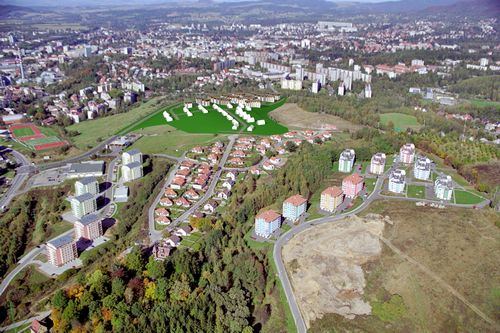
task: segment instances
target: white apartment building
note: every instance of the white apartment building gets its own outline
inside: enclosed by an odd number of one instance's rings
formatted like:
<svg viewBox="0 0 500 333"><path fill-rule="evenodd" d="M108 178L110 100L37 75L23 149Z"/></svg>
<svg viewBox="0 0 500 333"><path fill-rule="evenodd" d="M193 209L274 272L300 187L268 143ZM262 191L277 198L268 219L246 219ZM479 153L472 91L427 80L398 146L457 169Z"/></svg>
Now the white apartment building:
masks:
<svg viewBox="0 0 500 333"><path fill-rule="evenodd" d="M89 193L95 195L99 194L99 184L96 178L94 177L87 177L80 179L75 182L75 196L79 196L85 193Z"/></svg>
<svg viewBox="0 0 500 333"><path fill-rule="evenodd" d="M97 211L97 206L96 197L88 192L83 194L72 198L71 201L71 206L73 214L76 218L81 218L86 215Z"/></svg>
<svg viewBox="0 0 500 333"><path fill-rule="evenodd" d="M431 171L432 161L428 158L424 156L418 156L416 160L414 166L413 173L415 178L421 180L429 180L431 175Z"/></svg>
<svg viewBox="0 0 500 333"><path fill-rule="evenodd" d="M378 153L374 154L371 159L370 168L370 173L378 175L380 175L384 173L386 159L386 155L383 153Z"/></svg>
<svg viewBox="0 0 500 333"><path fill-rule="evenodd" d="M405 188L405 179L406 173L405 171L400 169L395 169L397 170L392 171L389 178L388 189L390 192L397 193L403 193Z"/></svg>
<svg viewBox="0 0 500 333"><path fill-rule="evenodd" d="M136 161L122 166L121 169L122 176L125 182L136 180L135 179L141 178L143 175L143 170L142 165L141 163Z"/></svg>
<svg viewBox="0 0 500 333"><path fill-rule="evenodd" d="M122 164L124 165L129 164L133 162L138 162L142 164L142 154L139 150L135 149L122 153Z"/></svg>

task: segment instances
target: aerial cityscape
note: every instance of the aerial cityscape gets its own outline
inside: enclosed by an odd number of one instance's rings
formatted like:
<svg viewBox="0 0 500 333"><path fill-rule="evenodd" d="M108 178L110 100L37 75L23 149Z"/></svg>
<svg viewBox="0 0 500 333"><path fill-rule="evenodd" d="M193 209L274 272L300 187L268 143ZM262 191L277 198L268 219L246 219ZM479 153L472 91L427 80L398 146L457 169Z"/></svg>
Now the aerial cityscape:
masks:
<svg viewBox="0 0 500 333"><path fill-rule="evenodd" d="M275 333L302 332L500 332L500 3L495 0L382 0L340 1L316 0L124 1L0 0L0 332L212 332Z"/></svg>

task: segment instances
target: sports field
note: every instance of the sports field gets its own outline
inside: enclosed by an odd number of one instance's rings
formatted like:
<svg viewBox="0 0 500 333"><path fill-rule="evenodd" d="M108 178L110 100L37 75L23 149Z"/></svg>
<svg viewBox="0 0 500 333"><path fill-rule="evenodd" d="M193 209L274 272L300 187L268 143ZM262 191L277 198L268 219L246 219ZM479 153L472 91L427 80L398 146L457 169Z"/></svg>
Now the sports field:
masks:
<svg viewBox="0 0 500 333"><path fill-rule="evenodd" d="M17 124L15 125L11 125L9 129L13 138L18 142L28 148L32 150L38 151L60 147L67 145L68 143L59 139L55 134L57 134L51 129L47 128L39 129L36 125L32 124Z"/></svg>
<svg viewBox="0 0 500 333"><path fill-rule="evenodd" d="M394 128L396 132L405 131L407 128L418 129L420 126L415 116L409 115L402 113L385 113L380 115L380 119L382 124L386 125L390 122L394 123Z"/></svg>
<svg viewBox="0 0 500 333"><path fill-rule="evenodd" d="M211 107L205 107L209 112L205 114L198 110L197 105L190 109L193 115L189 118L183 111L183 105L176 105L178 106L158 110L158 112L127 130L128 132L139 131L146 128L155 126L168 125L188 133L207 133L226 134L246 132L247 127L253 124L248 124L241 118L235 114L235 109L229 109L225 106L221 105L219 106L233 116L240 124L237 130L232 130L232 123ZM254 129L251 133L257 135L262 135L283 134L289 130L269 117L270 112L284 104L285 98L275 103L269 104L265 104L260 108L255 108L248 112L252 116L257 120L265 120L265 125L259 126L253 123ZM168 124L163 116L164 111L168 112L174 120Z"/></svg>
<svg viewBox="0 0 500 333"><path fill-rule="evenodd" d="M477 204L485 200L485 199L472 193L468 191L460 190L455 190L454 193L455 199L455 203L460 204Z"/></svg>
<svg viewBox="0 0 500 333"><path fill-rule="evenodd" d="M32 128L28 127L23 127L25 128L14 128L13 130L13 134L14 134L16 138L21 138L35 135L35 133Z"/></svg>

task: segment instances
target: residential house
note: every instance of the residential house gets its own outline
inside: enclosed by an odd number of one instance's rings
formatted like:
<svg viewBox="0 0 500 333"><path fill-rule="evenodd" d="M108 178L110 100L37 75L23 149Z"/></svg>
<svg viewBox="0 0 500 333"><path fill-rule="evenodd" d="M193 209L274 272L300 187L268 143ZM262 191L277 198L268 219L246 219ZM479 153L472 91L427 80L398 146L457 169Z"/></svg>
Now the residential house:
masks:
<svg viewBox="0 0 500 333"><path fill-rule="evenodd" d="M162 198L159 203L162 207L170 207L174 204L173 203L169 198L165 197L166 198Z"/></svg>
<svg viewBox="0 0 500 333"><path fill-rule="evenodd" d="M224 189L218 193L217 196L220 199L224 200L228 200L231 194L231 191L227 189Z"/></svg>
<svg viewBox="0 0 500 333"><path fill-rule="evenodd" d="M223 182L222 187L227 189L230 190L231 190L235 183L235 182L231 180L227 180Z"/></svg>
<svg viewBox="0 0 500 333"><path fill-rule="evenodd" d="M176 247L180 244L181 240L177 235L172 235L164 241L165 244L171 247Z"/></svg>
<svg viewBox="0 0 500 333"><path fill-rule="evenodd" d="M198 200L200 197L200 195L195 191L191 189L185 192L183 196L187 199L190 200Z"/></svg>
<svg viewBox="0 0 500 333"><path fill-rule="evenodd" d="M163 208L159 208L155 209L155 215L158 216L162 216L166 217L170 215L169 211L167 209Z"/></svg>
<svg viewBox="0 0 500 333"><path fill-rule="evenodd" d="M163 216L157 216L155 219L156 222L161 225L167 225L171 223L171 219L169 217Z"/></svg>
<svg viewBox="0 0 500 333"><path fill-rule="evenodd" d="M170 199L176 198L177 197L177 193L171 188L166 188L164 192L165 197L169 198Z"/></svg>
<svg viewBox="0 0 500 333"><path fill-rule="evenodd" d="M218 206L218 205L217 201L213 200L212 200L205 204L203 209L208 212L213 213Z"/></svg>
<svg viewBox="0 0 500 333"><path fill-rule="evenodd" d="M184 198L185 197L181 197L174 200L174 201L177 206L185 208L189 208L191 206L191 202Z"/></svg>
<svg viewBox="0 0 500 333"><path fill-rule="evenodd" d="M230 171L228 171L225 176L226 179L231 180L235 183L237 175L236 172Z"/></svg>
<svg viewBox="0 0 500 333"><path fill-rule="evenodd" d="M182 188L186 183L186 179L181 177L178 177L174 178L170 186L172 189L176 189L178 190Z"/></svg>
<svg viewBox="0 0 500 333"><path fill-rule="evenodd" d="M191 226L187 225L180 227L173 233L178 236L183 237L187 236L191 234L192 230Z"/></svg>
<svg viewBox="0 0 500 333"><path fill-rule="evenodd" d="M168 244L166 244L162 241L154 244L152 251L152 254L155 260L163 260L167 258L170 254L172 249Z"/></svg>
<svg viewBox="0 0 500 333"><path fill-rule="evenodd" d="M332 186L334 187L329 187L324 190L321 194L320 203L320 209L330 212L334 212L337 207L343 202L344 196L342 189L336 186Z"/></svg>

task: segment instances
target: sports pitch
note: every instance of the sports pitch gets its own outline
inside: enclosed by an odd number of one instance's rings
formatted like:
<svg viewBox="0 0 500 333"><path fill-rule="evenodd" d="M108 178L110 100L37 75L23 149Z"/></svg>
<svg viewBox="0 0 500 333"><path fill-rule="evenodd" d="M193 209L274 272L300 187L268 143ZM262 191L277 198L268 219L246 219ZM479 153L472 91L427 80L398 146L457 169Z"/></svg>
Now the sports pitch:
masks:
<svg viewBox="0 0 500 333"><path fill-rule="evenodd" d="M20 138L32 136L36 135L32 128L28 127L23 127L21 128L17 128L13 129L13 134L16 136L14 137Z"/></svg>
<svg viewBox="0 0 500 333"><path fill-rule="evenodd" d="M205 107L209 112L205 114L198 110L196 103L190 110L193 115L189 118L183 111L183 105L162 109L152 116L146 119L129 129L128 132L137 131L150 127L163 125L167 124L178 129L188 133L216 133L221 134L242 133L246 133L258 135L269 135L286 133L288 129L269 117L269 113L285 103L285 98L275 103L264 103L261 108L254 108L248 113L257 120L265 120L265 125L259 126L255 123L251 124L247 124L242 118L236 115L235 108L230 109L223 105L218 105L223 109L229 113L234 118L239 121L240 125L237 130L232 130L232 123L211 107ZM173 118L172 122L167 123L163 115L163 111L167 111ZM254 125L253 132L247 132L246 130L249 125Z"/></svg>

